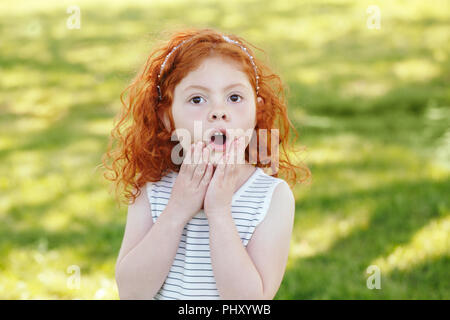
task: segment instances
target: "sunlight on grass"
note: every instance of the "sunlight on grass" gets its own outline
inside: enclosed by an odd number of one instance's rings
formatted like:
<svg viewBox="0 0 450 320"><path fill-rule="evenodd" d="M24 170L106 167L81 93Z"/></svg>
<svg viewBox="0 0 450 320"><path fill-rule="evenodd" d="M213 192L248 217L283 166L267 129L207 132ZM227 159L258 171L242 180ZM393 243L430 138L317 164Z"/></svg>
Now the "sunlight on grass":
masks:
<svg viewBox="0 0 450 320"><path fill-rule="evenodd" d="M376 97L381 96L385 94L389 91L390 87L386 82L370 82L363 80L356 80L347 83L342 90L342 93L347 96L355 96Z"/></svg>
<svg viewBox="0 0 450 320"><path fill-rule="evenodd" d="M350 151L357 145L355 144L360 144L359 139L356 135L349 134L345 135L342 135L331 137L326 141L324 141L322 146L316 146L316 148L312 150L310 148L308 155L308 162L312 164L331 163L338 163L338 162L355 160L361 156L361 153L354 153ZM322 127L326 126L328 120L328 127L333 121L330 119L316 117L311 119L313 127L318 125ZM369 146L360 145L361 149ZM309 121L308 118L304 121Z"/></svg>
<svg viewBox="0 0 450 320"><path fill-rule="evenodd" d="M295 74L296 79L306 84L311 85L317 84L320 80L321 81L327 80L327 72L323 70L317 68L313 68L303 67L302 68L298 70Z"/></svg>
<svg viewBox="0 0 450 320"><path fill-rule="evenodd" d="M126 207L118 208L99 167L115 115L121 106L119 96L159 39L159 32L188 26L211 27L241 36L266 52L269 63L290 90L288 98L289 115L299 133L298 145L303 150L290 159L304 162L312 170L312 183L295 185L296 215L287 272L277 297L290 298L417 298L425 291L428 297L450 298L450 290L438 284L448 267L449 243L449 203L450 150L448 74L450 45L448 1L384 1L377 4L381 11L381 29L367 29L367 8L373 1L330 0L313 2L233 0L228 2L119 0L18 2L0 2L1 51L0 64L2 95L0 108L0 297L7 299L118 299L114 277L114 267L125 227ZM369 263L380 265L392 278L382 292L368 292L363 274ZM78 5L81 10L81 29L69 30L66 25L69 5ZM69 289L67 267L78 265L81 271L81 289ZM265 56L256 50L256 56L265 60ZM428 270L424 279L420 267Z"/></svg>
<svg viewBox="0 0 450 320"><path fill-rule="evenodd" d="M113 119L109 119L102 120L92 121L87 124L85 129L87 133L88 132L94 134L104 134L104 133L109 131L113 124ZM96 145L92 145L92 148L98 148L101 146L98 144L94 144ZM90 151L89 150L86 150L86 151ZM94 150L90 150L91 151L93 151Z"/></svg>
<svg viewBox="0 0 450 320"><path fill-rule="evenodd" d="M424 59L411 59L409 60L402 61L393 65L393 70L396 76L402 80L415 81L427 81L439 75L440 71L438 66L428 60Z"/></svg>
<svg viewBox="0 0 450 320"><path fill-rule="evenodd" d="M405 245L397 246L388 256L375 259L371 264L380 267L382 274L388 274L395 269L402 270L409 270L415 267L415 265L422 263L425 261L430 260L446 255L450 255L450 211L441 213L446 216L439 219L432 220L429 224L425 226L414 235L409 243Z"/></svg>
<svg viewBox="0 0 450 320"><path fill-rule="evenodd" d="M14 141L12 138L4 137L0 137L0 149L6 149L12 147L13 147Z"/></svg>
<svg viewBox="0 0 450 320"><path fill-rule="evenodd" d="M7 70L2 70L2 77L0 77L0 83L5 90L17 89L27 84L27 85L38 86L42 84L42 73L28 68L18 66ZM15 111L14 109L10 111Z"/></svg>
<svg viewBox="0 0 450 320"><path fill-rule="evenodd" d="M67 230L70 226L72 221L72 217L67 212L61 211L61 208L54 208L47 211L44 216L40 217L40 223L44 226L46 231Z"/></svg>
<svg viewBox="0 0 450 320"><path fill-rule="evenodd" d="M290 261L300 258L310 257L326 251L338 240L345 237L356 229L363 229L367 228L371 210L371 208L366 202L362 208L356 203L350 203L347 208L343 208L339 211L347 212L347 216L342 216L342 214L330 212L314 212L307 210L298 220L296 229L294 233L294 239L290 249ZM320 218L312 219L312 217L319 217L325 214L325 218Z"/></svg>
<svg viewBox="0 0 450 320"><path fill-rule="evenodd" d="M36 249L16 249L8 255L7 260L6 270L11 270L3 273L0 288L3 299L118 299L117 287L114 280L105 276L105 273L111 273L111 268L100 265L96 266L96 271L85 275L83 270L84 264L80 263L81 259L73 250L57 251L59 250L47 250L45 240L42 240L37 244ZM74 286L71 280L75 273L68 268L73 265L80 268L79 286ZM10 272L14 269L14 273ZM41 290L45 287L45 291Z"/></svg>

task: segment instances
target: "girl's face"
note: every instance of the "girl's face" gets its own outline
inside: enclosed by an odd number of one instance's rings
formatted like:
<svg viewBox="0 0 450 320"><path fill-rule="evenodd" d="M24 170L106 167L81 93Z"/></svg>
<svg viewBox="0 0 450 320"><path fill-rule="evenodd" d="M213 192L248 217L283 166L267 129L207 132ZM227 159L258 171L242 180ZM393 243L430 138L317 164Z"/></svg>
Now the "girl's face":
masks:
<svg viewBox="0 0 450 320"><path fill-rule="evenodd" d="M180 142L186 151L192 142L203 141L207 144L212 143L211 134L220 129L228 130L224 145L219 145L223 138L214 138L214 145L213 159L217 159L226 149L233 139L252 132L256 124L256 116L255 95L247 76L233 60L217 56L205 58L198 68L192 71L175 87L172 108L172 115L174 120L175 128L190 133L190 140L181 138ZM194 136L194 123L196 127L196 136ZM258 97L258 104L263 99ZM246 144L250 143L246 138Z"/></svg>

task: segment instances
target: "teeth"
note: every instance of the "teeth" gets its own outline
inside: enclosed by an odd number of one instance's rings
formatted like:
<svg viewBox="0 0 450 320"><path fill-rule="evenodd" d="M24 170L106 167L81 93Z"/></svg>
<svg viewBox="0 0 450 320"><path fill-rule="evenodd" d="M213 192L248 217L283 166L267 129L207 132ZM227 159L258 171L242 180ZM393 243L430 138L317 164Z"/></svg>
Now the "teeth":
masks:
<svg viewBox="0 0 450 320"><path fill-rule="evenodd" d="M211 140L214 142L216 142L216 138L219 138L217 142L221 143L219 144L224 144L225 142L225 140L226 136L221 132L216 132L211 136Z"/></svg>
<svg viewBox="0 0 450 320"><path fill-rule="evenodd" d="M224 134L220 132L216 132L211 136L213 137L220 136L224 136Z"/></svg>

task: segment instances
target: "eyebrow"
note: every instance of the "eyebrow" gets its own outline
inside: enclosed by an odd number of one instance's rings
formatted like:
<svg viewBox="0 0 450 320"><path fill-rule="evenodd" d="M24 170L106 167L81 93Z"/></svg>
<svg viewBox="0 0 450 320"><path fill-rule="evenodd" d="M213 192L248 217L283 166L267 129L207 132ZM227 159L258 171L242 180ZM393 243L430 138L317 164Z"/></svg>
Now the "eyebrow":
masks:
<svg viewBox="0 0 450 320"><path fill-rule="evenodd" d="M187 91L189 89L199 89L209 92L211 91L206 87L205 87L198 85L192 85L187 87L182 91ZM231 88L239 86L246 88L248 87L241 83L236 83L227 86L223 88L223 91L225 91Z"/></svg>

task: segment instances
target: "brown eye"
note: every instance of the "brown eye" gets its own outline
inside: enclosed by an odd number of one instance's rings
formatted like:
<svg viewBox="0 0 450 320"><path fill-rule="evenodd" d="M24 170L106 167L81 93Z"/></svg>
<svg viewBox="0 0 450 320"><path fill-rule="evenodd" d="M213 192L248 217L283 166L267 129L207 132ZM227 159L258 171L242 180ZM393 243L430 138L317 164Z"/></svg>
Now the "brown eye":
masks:
<svg viewBox="0 0 450 320"><path fill-rule="evenodd" d="M204 99L203 98L199 96L196 96L191 99L190 100L190 101L194 101L194 104L199 104L200 102L199 98L200 99Z"/></svg>
<svg viewBox="0 0 450 320"><path fill-rule="evenodd" d="M242 97L241 96L237 94L234 94L230 96L231 100L234 102L239 102L236 98L238 97L242 99Z"/></svg>

